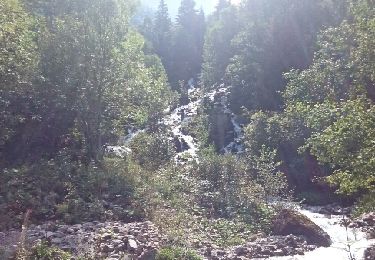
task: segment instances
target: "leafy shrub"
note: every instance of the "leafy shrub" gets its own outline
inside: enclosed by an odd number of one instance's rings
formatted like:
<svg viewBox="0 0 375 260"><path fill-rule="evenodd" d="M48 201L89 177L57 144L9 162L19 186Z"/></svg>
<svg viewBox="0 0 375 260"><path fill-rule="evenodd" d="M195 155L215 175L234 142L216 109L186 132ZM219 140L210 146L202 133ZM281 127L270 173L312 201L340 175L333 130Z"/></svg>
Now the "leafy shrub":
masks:
<svg viewBox="0 0 375 260"><path fill-rule="evenodd" d="M213 233L217 234L217 238L215 242L220 246L227 247L238 245L242 244L246 242L246 233L248 235L252 234L254 230L253 226L245 222L234 219L234 220L221 219L217 219L212 222L211 227Z"/></svg>
<svg viewBox="0 0 375 260"><path fill-rule="evenodd" d="M187 134L190 135L196 139L201 148L207 147L209 143L209 126L208 115L202 112L203 111L198 111L198 114L193 116L189 121L183 123L182 126L182 131Z"/></svg>
<svg viewBox="0 0 375 260"><path fill-rule="evenodd" d="M166 248L162 248L158 253L156 257L156 260L202 260L203 258L199 256L193 251L191 250L178 247L168 247Z"/></svg>
<svg viewBox="0 0 375 260"><path fill-rule="evenodd" d="M159 131L155 133L141 133L134 138L130 145L132 152L132 158L139 164L145 168L151 170L157 170L157 169L171 161L175 153L175 149L173 144L166 133L162 131Z"/></svg>
<svg viewBox="0 0 375 260"><path fill-rule="evenodd" d="M42 243L35 246L30 250L30 254L28 255L27 259L32 260L52 260L50 259L57 260L70 260L72 256L68 253L61 250L55 247L51 247L46 244Z"/></svg>
<svg viewBox="0 0 375 260"><path fill-rule="evenodd" d="M129 208L132 202L134 190L134 181L128 172L129 168L128 162L121 160L111 159L105 160L100 164L91 163L87 165L73 160L66 154L62 153L54 159L48 160L43 160L38 163L21 167L17 169L5 169L0 176L0 229L15 226L19 226L22 220L22 214L29 209L33 210L32 217L33 222L59 217L69 223L75 223L87 220L100 220L106 217L121 218L126 221L127 215L118 216L114 215L108 202L114 203L124 208Z"/></svg>
<svg viewBox="0 0 375 260"><path fill-rule="evenodd" d="M246 161L234 156L222 156L213 154L209 154L200 161L193 169L193 173L199 182L199 192L197 196L202 207L210 209L210 213L214 216L231 219L240 216L246 222L263 229L262 225L267 223L272 211L270 207L271 198L287 194L287 184L284 176L276 169L277 165L273 164L274 157L274 153L263 151L260 157L253 157Z"/></svg>
<svg viewBox="0 0 375 260"><path fill-rule="evenodd" d="M221 217L231 217L235 215L240 204L251 203L257 199L259 193L251 190L245 190L248 188L260 189L257 185L255 185L246 173L246 166L243 161L237 159L231 156L219 156L211 154L201 160L193 169L193 173L199 182L199 186L200 190L198 196L202 207L208 208L212 209L212 214Z"/></svg>
<svg viewBox="0 0 375 260"><path fill-rule="evenodd" d="M369 193L364 195L357 203L354 210L353 215L358 217L359 216L365 213L374 212L375 212L375 192L371 192Z"/></svg>

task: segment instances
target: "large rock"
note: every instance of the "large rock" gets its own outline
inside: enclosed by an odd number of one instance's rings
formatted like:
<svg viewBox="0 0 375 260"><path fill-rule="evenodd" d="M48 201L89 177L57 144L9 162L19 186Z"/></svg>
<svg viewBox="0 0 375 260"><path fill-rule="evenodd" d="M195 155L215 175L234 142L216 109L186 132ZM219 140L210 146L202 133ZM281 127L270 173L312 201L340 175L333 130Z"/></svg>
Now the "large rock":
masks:
<svg viewBox="0 0 375 260"><path fill-rule="evenodd" d="M305 237L307 242L314 245L328 247L332 244L331 238L326 232L307 217L300 213L296 211L288 209L283 209L280 213L275 216L272 222L272 226L273 232L277 235L287 235L291 234L296 235L300 235Z"/></svg>
<svg viewBox="0 0 375 260"><path fill-rule="evenodd" d="M365 250L364 257L365 260L371 260L375 259L375 245L373 245L373 246Z"/></svg>

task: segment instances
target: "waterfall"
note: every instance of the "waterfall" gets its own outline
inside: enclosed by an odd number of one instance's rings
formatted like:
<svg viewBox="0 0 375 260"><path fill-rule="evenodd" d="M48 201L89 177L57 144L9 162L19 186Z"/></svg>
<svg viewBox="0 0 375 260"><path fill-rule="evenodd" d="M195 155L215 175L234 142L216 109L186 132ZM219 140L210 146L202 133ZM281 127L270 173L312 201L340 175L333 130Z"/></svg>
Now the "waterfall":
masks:
<svg viewBox="0 0 375 260"><path fill-rule="evenodd" d="M243 141L244 135L242 126L239 122L239 117L233 113L229 107L227 98L230 87L222 85L215 89L207 93L203 94L201 89L195 87L193 81L189 81L188 95L190 99L188 104L180 106L175 109L163 118L161 122L171 129L172 139L177 142L176 147L180 148L175 158L176 163L183 163L190 160L197 160L197 153L200 146L193 137L183 132L183 123L187 123L191 118L197 114L204 98L214 102L219 98L219 104L224 114L227 114L233 127L233 140L229 144L222 148L223 153L231 153L239 154L244 152ZM375 243L375 239L368 240L363 232L350 228L346 228L341 225L342 216L319 214L319 207L312 207L298 210L305 215L329 234L333 242L331 246L327 248L322 247L307 253L304 255L281 257L275 257L269 259L292 260L357 260L362 259L365 249ZM130 152L127 147L133 138L146 129L141 130L131 130L127 136L122 139L121 146L108 146L107 148L120 157Z"/></svg>
<svg viewBox="0 0 375 260"><path fill-rule="evenodd" d="M165 125L171 129L172 139L176 144L178 152L174 160L179 163L197 159L197 154L199 145L193 137L187 134L183 133L183 124L189 122L193 116L197 115L199 107L201 106L203 99L207 99L211 102L215 102L215 99L219 98L219 104L224 114L228 116L233 128L233 140L227 145L220 150L225 154L239 154L244 152L243 141L243 128L239 122L239 117L231 111L228 105L228 96L230 87L226 86L223 84L204 94L202 90L194 85L194 80L189 80L188 85L189 104L176 107L171 113L167 109L168 114L162 119L161 123ZM119 146L107 146L105 150L119 157L125 157L130 151L128 147L131 141L140 133L146 131L146 129L138 130L130 129L128 134L120 139Z"/></svg>

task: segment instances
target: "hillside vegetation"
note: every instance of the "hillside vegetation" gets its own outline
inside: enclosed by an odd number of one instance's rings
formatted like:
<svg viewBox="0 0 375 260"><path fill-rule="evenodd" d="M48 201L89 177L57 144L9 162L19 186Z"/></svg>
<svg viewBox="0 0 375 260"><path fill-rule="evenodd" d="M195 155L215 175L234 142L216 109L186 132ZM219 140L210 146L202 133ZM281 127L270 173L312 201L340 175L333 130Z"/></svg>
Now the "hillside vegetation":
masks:
<svg viewBox="0 0 375 260"><path fill-rule="evenodd" d="M226 248L271 235L273 218L293 200L315 206L335 203L345 206L354 205L353 216L375 211L375 4L372 0L244 0L235 5L225 0L220 0L212 14L207 15L196 7L194 0L182 0L176 21L171 20L165 1L161 0L157 11L151 18L138 11L138 0L0 0L0 232L48 223L75 225L94 221L127 223L151 221L163 235L157 259L200 259L200 253L193 250L208 244ZM69 259L70 255L43 243L31 249L21 243L16 255L20 259ZM172 111L177 111L178 122L167 123L168 116L174 120ZM0 235L0 259L2 251Z"/></svg>

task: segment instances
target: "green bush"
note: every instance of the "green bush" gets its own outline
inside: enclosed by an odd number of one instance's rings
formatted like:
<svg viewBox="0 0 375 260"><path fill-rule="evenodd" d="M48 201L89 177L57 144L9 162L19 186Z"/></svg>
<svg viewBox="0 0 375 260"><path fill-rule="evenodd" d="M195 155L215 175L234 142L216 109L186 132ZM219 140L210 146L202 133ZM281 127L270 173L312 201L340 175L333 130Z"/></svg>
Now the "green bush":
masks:
<svg viewBox="0 0 375 260"><path fill-rule="evenodd" d="M135 181L129 173L129 163L123 160L115 159L106 159L99 164L91 163L87 165L81 162L72 160L67 154L62 153L54 159L42 161L15 169L4 169L0 175L0 229L19 227L22 221L22 215L29 209L33 211L31 220L35 222L57 217L68 223L77 223L82 221L99 220L110 217L116 219L127 220L136 216L127 215L125 211L119 215L110 208L109 202L120 206L130 212L130 208L133 198Z"/></svg>
<svg viewBox="0 0 375 260"><path fill-rule="evenodd" d="M375 212L375 192L370 192L359 199L358 203L355 206L355 208L353 214L354 216L358 217L364 213Z"/></svg>
<svg viewBox="0 0 375 260"><path fill-rule="evenodd" d="M239 217L244 221L255 227L263 229L262 225L268 223L267 219L271 217L271 204L268 204L270 198L278 196L285 195L287 191L287 186L285 178L276 168L272 162L273 156L262 152L262 157L245 160L231 156L224 156L212 154L208 154L202 158L200 162L193 167L192 174L197 178L199 185L199 190L196 196L201 206L210 210L210 214L217 217L232 219Z"/></svg>
<svg viewBox="0 0 375 260"><path fill-rule="evenodd" d="M155 133L150 133L144 132L137 135L132 141L130 145L132 152L132 159L140 165L146 169L151 170L156 170L162 166L170 162L175 154L175 149L173 144L171 140L169 140L168 135L163 131L159 131Z"/></svg>
<svg viewBox="0 0 375 260"><path fill-rule="evenodd" d="M46 244L42 243L35 246L30 250L30 253L26 259L31 260L70 260L72 256L68 253L61 250L55 247L51 247Z"/></svg>
<svg viewBox="0 0 375 260"><path fill-rule="evenodd" d="M159 251L156 257L156 260L202 260L203 258L199 256L193 251L191 250L178 247L166 247L168 248L164 248Z"/></svg>

